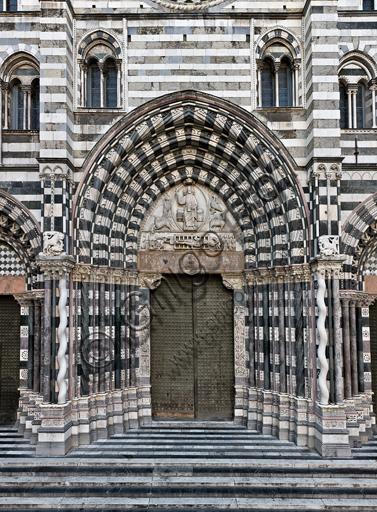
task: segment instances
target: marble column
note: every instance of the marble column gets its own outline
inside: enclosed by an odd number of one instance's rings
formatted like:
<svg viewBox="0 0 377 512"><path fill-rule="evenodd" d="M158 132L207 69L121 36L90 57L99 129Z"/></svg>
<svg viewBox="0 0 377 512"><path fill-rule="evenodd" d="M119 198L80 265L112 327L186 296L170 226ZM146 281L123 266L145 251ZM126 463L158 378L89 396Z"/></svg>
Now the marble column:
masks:
<svg viewBox="0 0 377 512"><path fill-rule="evenodd" d="M352 397L351 365L351 356L350 333L349 306L350 302L348 298L342 298L342 313L343 323L342 327L343 335L343 345L344 367L344 394L346 399L351 399Z"/></svg>
<svg viewBox="0 0 377 512"><path fill-rule="evenodd" d="M248 346L249 350L249 384L252 388L256 386L255 371L255 341L254 318L254 285L249 283L248 288L248 314L249 318L248 333L249 342Z"/></svg>
<svg viewBox="0 0 377 512"><path fill-rule="evenodd" d="M332 276L333 302L333 321L334 343L335 377L335 399L337 404L342 404L344 399L343 384L343 362L342 335L340 325L341 311L339 289L339 270L335 269Z"/></svg>
<svg viewBox="0 0 377 512"><path fill-rule="evenodd" d="M34 292L34 306L35 310L34 319L34 366L33 389L34 393L41 393L41 355L42 325L42 318L43 297L41 296L43 292Z"/></svg>
<svg viewBox="0 0 377 512"><path fill-rule="evenodd" d="M356 317L356 302L351 300L350 305L350 337L351 359L351 369L352 395L356 397L359 393L358 384L358 368L357 345Z"/></svg>

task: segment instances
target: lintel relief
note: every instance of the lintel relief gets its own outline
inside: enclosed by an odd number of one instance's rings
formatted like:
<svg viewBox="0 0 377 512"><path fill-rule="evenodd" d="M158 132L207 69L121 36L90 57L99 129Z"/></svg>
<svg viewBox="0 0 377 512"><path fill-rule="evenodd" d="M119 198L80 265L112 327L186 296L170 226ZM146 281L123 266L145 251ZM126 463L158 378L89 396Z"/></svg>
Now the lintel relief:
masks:
<svg viewBox="0 0 377 512"><path fill-rule="evenodd" d="M219 272L230 269L237 270L243 270L243 245L241 232L233 216L221 198L213 191L196 183L189 178L182 184L175 186L163 194L155 203L143 224L139 238L138 267L142 270L151 270L180 272L192 268L194 272L196 268L202 266L208 272Z"/></svg>

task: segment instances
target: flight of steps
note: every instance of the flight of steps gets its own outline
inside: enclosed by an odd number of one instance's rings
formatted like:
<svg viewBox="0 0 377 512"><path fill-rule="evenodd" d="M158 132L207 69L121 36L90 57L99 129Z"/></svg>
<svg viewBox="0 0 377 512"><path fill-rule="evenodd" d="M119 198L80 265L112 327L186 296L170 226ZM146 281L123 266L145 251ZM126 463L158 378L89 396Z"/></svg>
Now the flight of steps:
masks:
<svg viewBox="0 0 377 512"><path fill-rule="evenodd" d="M227 423L212 423L156 422L151 426L132 431L77 448L63 458L38 458L33 455L33 449L13 432L0 432L3 441L14 440L13 448L20 446L20 451L10 449L11 443L4 443L8 452L0 451L0 510L86 511L105 511L135 510L142 512L153 510L183 512L232 510L274 512L330 510L334 512L353 511L377 511L377 458L363 458L361 451L367 454L377 453L376 441L371 441L370 446L356 451L356 458L344 460L328 460L309 450Z"/></svg>

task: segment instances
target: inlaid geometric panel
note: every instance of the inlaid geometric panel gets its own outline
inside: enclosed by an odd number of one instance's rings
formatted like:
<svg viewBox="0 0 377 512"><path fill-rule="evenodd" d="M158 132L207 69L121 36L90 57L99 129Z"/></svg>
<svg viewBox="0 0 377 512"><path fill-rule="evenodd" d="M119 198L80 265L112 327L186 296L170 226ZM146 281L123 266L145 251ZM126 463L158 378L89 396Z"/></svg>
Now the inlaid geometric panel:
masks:
<svg viewBox="0 0 377 512"><path fill-rule="evenodd" d="M26 270L24 264L15 251L8 245L0 242L0 276L22 276L26 274Z"/></svg>

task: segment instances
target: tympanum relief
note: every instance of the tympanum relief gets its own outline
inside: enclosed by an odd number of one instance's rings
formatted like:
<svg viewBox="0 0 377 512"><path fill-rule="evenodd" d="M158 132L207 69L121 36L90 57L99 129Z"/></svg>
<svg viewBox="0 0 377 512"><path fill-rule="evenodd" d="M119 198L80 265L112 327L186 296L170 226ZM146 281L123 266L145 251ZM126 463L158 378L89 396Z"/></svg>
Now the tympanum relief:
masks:
<svg viewBox="0 0 377 512"><path fill-rule="evenodd" d="M231 252L242 251L242 240L241 233L231 213L219 196L212 191L188 179L182 184L167 191L157 202L146 219L141 231L139 246L139 251L159 251L202 250L218 252Z"/></svg>

